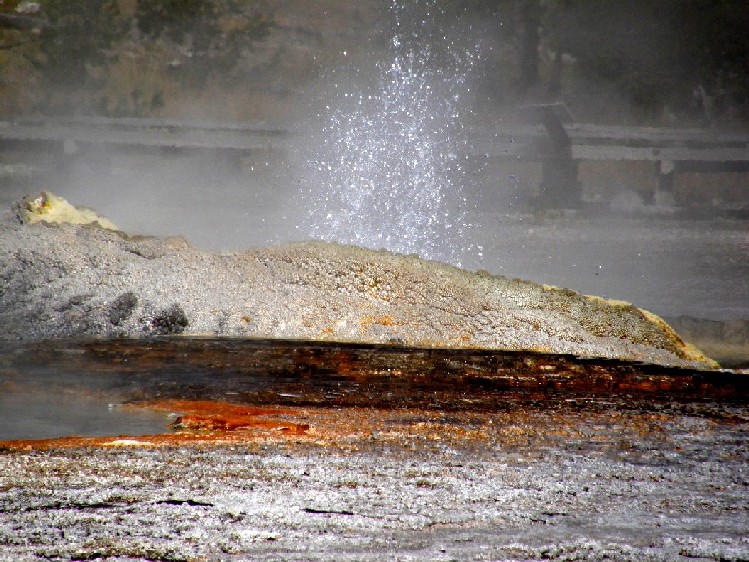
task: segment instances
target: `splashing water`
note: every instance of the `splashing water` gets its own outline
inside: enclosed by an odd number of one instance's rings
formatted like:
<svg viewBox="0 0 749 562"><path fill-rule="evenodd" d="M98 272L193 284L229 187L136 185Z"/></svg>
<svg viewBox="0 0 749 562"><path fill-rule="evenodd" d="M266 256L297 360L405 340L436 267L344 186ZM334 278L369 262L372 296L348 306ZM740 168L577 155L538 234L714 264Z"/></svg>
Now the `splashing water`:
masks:
<svg viewBox="0 0 749 562"><path fill-rule="evenodd" d="M462 49L434 30L434 2L408 0L392 3L396 32L390 42L387 59L376 64L376 82L373 87L355 89L337 83L323 115L322 135L315 142L315 155L308 160L312 168L304 198L307 216L302 228L315 238L410 254L460 265L462 257L468 253L480 256L480 248L470 243L466 198L461 194L466 172L461 147L466 144L463 117L462 99L469 90L468 78L477 56L477 50Z"/></svg>

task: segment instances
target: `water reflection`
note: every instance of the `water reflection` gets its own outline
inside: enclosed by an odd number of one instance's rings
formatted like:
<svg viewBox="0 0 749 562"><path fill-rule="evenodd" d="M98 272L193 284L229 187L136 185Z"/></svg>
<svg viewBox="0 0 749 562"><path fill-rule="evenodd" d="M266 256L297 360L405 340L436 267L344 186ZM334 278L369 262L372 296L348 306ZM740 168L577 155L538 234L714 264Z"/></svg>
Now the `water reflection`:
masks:
<svg viewBox="0 0 749 562"><path fill-rule="evenodd" d="M0 383L0 441L10 440L47 439L69 436L145 435L163 433L168 429L169 416L144 409L128 408L119 403L109 402L117 398L116 394L95 396L82 395L80 387L71 387L66 390L49 391L36 385L10 388L7 384Z"/></svg>
<svg viewBox="0 0 749 562"><path fill-rule="evenodd" d="M532 409L564 412L582 399L589 411L659 407L700 401L702 410L745 405L749 396L749 377L732 373L690 370L601 359L583 359L572 356L524 352L409 348L395 345L364 345L299 341L184 338L168 338L148 340L110 340L64 341L0 345L0 440L49 438L72 435L93 436L164 434L172 417L143 408L122 407L118 404L176 400L225 402L257 406L374 409L405 412L409 409L439 412L523 412Z"/></svg>
<svg viewBox="0 0 749 562"><path fill-rule="evenodd" d="M21 343L0 341L0 440L31 439L49 439L66 436L144 435L164 432L168 429L169 417L149 410L127 407L126 403L143 395L143 381L121 370L92 367L86 360L86 353L79 342L70 341Z"/></svg>

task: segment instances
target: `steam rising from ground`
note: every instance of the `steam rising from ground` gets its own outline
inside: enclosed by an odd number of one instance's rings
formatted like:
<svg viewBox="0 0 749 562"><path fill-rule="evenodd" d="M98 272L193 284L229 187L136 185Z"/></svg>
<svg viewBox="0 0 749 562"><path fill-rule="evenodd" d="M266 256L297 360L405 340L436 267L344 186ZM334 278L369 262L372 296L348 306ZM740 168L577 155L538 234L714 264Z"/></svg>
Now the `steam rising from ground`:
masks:
<svg viewBox="0 0 749 562"><path fill-rule="evenodd" d="M475 51L459 47L439 30L435 2L394 1L391 7L395 31L384 59L375 62L373 69L359 68L349 74L354 76L374 72L375 82L365 85L345 79L347 68L333 73L334 86L322 112L322 127L312 143L314 151L307 157L309 173L302 199L307 212L301 227L304 232L315 238L410 254L460 265L467 253L480 254L482 249L471 242L466 199L462 192L466 171L464 167L466 137L464 125L471 73L478 56Z"/></svg>

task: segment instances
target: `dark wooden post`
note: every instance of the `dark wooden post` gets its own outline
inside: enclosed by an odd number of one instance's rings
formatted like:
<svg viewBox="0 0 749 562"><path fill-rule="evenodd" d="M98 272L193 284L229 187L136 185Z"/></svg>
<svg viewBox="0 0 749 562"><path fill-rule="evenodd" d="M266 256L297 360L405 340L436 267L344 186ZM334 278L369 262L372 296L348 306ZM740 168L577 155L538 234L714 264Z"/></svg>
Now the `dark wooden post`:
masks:
<svg viewBox="0 0 749 562"><path fill-rule="evenodd" d="M571 141L564 128L563 121L572 121L572 116L563 104L550 104L529 106L531 121L542 124L548 135L550 152L543 157L543 172L538 203L545 208L576 209L582 207L582 191L578 176L578 164L572 157L572 146Z"/></svg>

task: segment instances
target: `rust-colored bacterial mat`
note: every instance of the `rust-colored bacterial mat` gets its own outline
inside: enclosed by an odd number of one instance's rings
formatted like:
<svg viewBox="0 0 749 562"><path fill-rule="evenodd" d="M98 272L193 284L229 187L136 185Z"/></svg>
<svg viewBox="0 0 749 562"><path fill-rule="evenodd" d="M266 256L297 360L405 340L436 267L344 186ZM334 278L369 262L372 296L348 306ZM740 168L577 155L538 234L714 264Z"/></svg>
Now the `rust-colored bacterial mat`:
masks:
<svg viewBox="0 0 749 562"><path fill-rule="evenodd" d="M132 419L148 418L149 422L141 431L118 430L117 421L109 430L96 426L100 431L69 429L48 435L24 432L23 419L14 419L18 431L10 436L0 433L0 449L96 446L110 447L250 443L266 440L356 447L384 440L447 440L457 444L498 439L507 444L558 438L589 430L592 443L598 430L603 436L609 427L625 425L635 432L656 428L669 410L689 408L705 417L745 423L743 413L749 398L749 376L728 371L702 371L580 357L527 352L412 348L396 345L364 345L294 341L197 338L169 338L148 340L113 340L57 341L0 347L0 387L8 399L36 394L50 397L39 412L26 412L29 422L82 399ZM91 426L86 409L76 405L85 427Z"/></svg>

